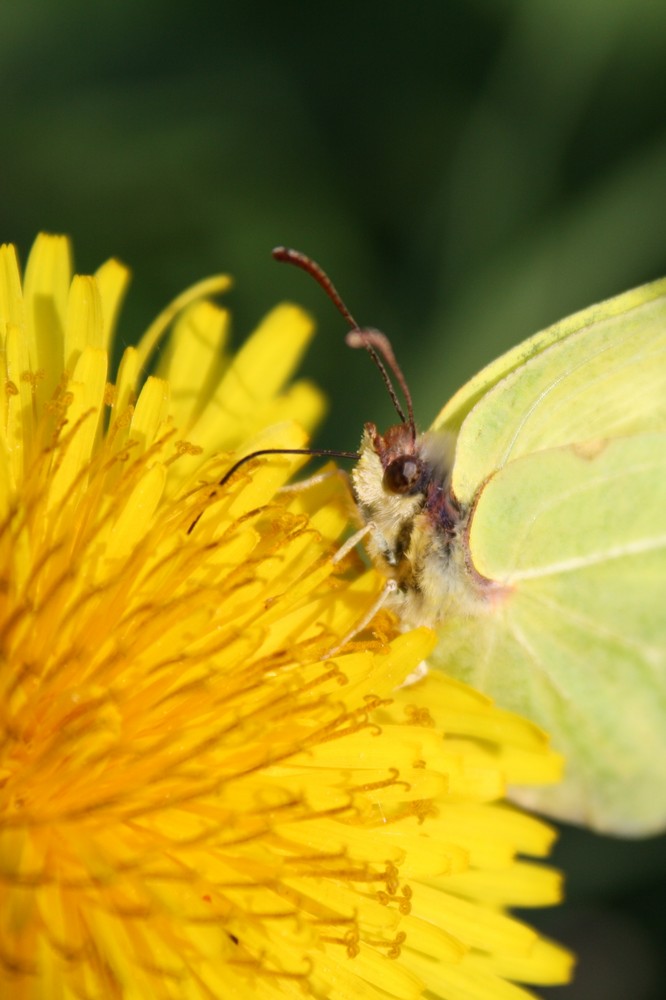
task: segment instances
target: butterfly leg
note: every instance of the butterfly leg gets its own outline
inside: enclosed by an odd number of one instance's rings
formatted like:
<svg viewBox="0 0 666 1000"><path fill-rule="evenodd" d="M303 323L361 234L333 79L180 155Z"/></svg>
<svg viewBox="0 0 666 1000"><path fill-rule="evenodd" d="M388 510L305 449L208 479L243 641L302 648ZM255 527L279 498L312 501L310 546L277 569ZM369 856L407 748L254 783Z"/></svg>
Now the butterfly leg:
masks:
<svg viewBox="0 0 666 1000"><path fill-rule="evenodd" d="M393 580L389 580L375 601L365 614L349 633L339 642L326 653L327 657L334 656L350 641L364 629L375 616L397 589L397 583Z"/></svg>
<svg viewBox="0 0 666 1000"><path fill-rule="evenodd" d="M351 479L349 475L345 470L338 468L333 468L315 474L300 482L285 485L278 490L279 494L297 493L302 492L308 489L328 480L333 477L340 477L351 490Z"/></svg>
<svg viewBox="0 0 666 1000"><path fill-rule="evenodd" d="M353 548L368 534L373 530L374 526L371 521L369 522L349 537L337 551L332 558L332 562L336 564L342 561Z"/></svg>

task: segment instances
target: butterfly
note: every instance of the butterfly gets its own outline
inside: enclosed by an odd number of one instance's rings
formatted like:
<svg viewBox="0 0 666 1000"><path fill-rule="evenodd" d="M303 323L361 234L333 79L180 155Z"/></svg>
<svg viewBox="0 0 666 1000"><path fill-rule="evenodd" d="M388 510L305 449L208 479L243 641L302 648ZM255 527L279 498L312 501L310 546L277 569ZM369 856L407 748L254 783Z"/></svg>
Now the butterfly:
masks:
<svg viewBox="0 0 666 1000"><path fill-rule="evenodd" d="M565 820L621 836L645 836L666 828L666 280L648 284L573 315L528 339L483 369L448 401L428 431L418 432L406 382L385 335L358 326L322 268L300 253L280 246L272 255L304 268L319 281L350 324L347 343L367 349L379 367L401 419L382 434L374 424L366 423L352 478L354 496L366 528L369 555L393 583L392 606L405 627L427 624L438 631L439 642L429 664L491 696L498 705L527 717L546 730L567 761L565 779L558 787L515 792L519 802ZM397 379L407 406L399 401L390 377Z"/></svg>

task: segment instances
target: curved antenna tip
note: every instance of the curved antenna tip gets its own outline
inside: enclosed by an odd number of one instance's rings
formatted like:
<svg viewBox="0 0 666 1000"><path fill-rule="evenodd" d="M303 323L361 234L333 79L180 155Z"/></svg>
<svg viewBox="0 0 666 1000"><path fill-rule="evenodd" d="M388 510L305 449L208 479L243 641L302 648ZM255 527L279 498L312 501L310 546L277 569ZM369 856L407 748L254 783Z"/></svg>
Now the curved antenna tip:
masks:
<svg viewBox="0 0 666 1000"><path fill-rule="evenodd" d="M365 347L380 372L392 402L402 422L409 425L413 439L416 440L416 429L411 396L404 376L398 365L388 339L377 331L359 328L357 324L328 275L316 261L299 251L282 246L277 246L272 251L272 257L278 261L290 263L301 268L316 280L351 327L347 335L347 343L353 347ZM408 417L406 417L399 402L387 371L379 356L378 350L397 379L407 402Z"/></svg>

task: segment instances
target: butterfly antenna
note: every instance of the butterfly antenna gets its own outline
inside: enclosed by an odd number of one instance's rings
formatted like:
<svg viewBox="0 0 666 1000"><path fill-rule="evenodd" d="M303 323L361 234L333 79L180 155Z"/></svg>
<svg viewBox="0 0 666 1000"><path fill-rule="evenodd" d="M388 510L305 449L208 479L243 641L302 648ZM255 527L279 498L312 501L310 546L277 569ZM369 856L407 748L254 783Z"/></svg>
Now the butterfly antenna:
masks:
<svg viewBox="0 0 666 1000"><path fill-rule="evenodd" d="M366 349L376 361L383 373L392 398L403 423L408 424L414 442L416 438L416 428L412 398L405 377L396 359L391 345L386 335L377 330L356 328L348 332L346 339L347 345L354 348L362 347ZM396 379L403 393L408 409L408 419L404 416L403 412L396 399L386 372L378 357L377 352L381 353L383 357Z"/></svg>
<svg viewBox="0 0 666 1000"><path fill-rule="evenodd" d="M346 341L349 346L364 347L380 372L388 393L402 423L408 424L414 441L416 434L412 400L403 374L397 363L388 339L378 331L364 330L359 327L331 280L321 266L302 252L282 246L272 249L272 255L275 260L292 264L299 267L314 278L352 328ZM408 410L407 418L398 398L386 367L381 358L380 353L396 378L406 399Z"/></svg>
<svg viewBox="0 0 666 1000"><path fill-rule="evenodd" d="M217 483L217 487L223 487L230 479L238 469L248 462L258 457L266 455L305 455L309 456L345 458L355 460L360 459L360 454L356 452L327 449L309 448L297 448L293 449L277 448L267 448L252 452L240 458L228 469ZM203 514L203 509L196 517L187 530L187 534L191 533ZM217 490L210 492L210 498L215 498Z"/></svg>

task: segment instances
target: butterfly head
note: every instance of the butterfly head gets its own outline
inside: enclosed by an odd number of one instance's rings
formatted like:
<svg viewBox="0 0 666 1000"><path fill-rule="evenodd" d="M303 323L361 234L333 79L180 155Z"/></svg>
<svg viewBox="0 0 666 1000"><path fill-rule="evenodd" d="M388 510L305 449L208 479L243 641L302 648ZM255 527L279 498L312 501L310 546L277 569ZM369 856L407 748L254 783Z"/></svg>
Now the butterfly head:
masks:
<svg viewBox="0 0 666 1000"><path fill-rule="evenodd" d="M442 596L451 582L462 575L452 571L453 564L463 559L463 547L459 542L464 533L465 516L453 497L450 486L455 440L453 436L438 432L417 433L411 395L388 338L381 332L358 325L325 272L314 261L297 251L279 246L272 253L276 259L297 265L314 277L351 326L345 340L350 347L365 349L380 372L400 421L381 434L374 423L366 423L356 465L352 473L354 495L361 515L370 528L367 545L370 556L397 582L403 605L403 618L412 623L433 623L441 616L443 605ZM399 387L403 403L394 387Z"/></svg>
<svg viewBox="0 0 666 1000"><path fill-rule="evenodd" d="M413 435L411 427L404 423L391 426L385 434L381 435L374 423L366 423L363 436L361 454L365 448L370 447L374 452L379 460L382 472L382 486L387 493L399 496L413 496L420 493L425 489L430 473L427 463L422 455L418 438Z"/></svg>
<svg viewBox="0 0 666 1000"><path fill-rule="evenodd" d="M436 539L450 539L455 533L461 513L451 494L450 477L455 442L452 436L426 433L413 436L408 424L396 424L381 434L374 423L366 423L359 451L360 457L352 473L353 489L359 509L365 521L371 523L376 555L388 566L395 567L406 561L412 562L412 543L417 535L432 535L433 545ZM406 572L406 579L411 577L411 572Z"/></svg>

